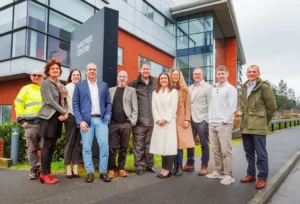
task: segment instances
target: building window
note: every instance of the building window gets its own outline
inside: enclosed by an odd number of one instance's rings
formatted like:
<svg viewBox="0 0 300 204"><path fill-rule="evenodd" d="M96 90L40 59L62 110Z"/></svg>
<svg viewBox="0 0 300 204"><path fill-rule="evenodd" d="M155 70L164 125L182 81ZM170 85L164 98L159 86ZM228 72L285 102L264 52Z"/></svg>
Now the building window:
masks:
<svg viewBox="0 0 300 204"><path fill-rule="evenodd" d="M164 72L168 72L169 70L170 69L164 66L154 62L142 56L139 56L138 62L139 62L138 66L138 70L140 73L141 64L144 62L149 62L150 64L151 72L151 76L158 78L160 74L160 73Z"/></svg>
<svg viewBox="0 0 300 204"><path fill-rule="evenodd" d="M11 54L11 34L7 34L9 35L1 36L0 39L0 45L5 49L0 49L0 60L1 60L5 59L10 58Z"/></svg>
<svg viewBox="0 0 300 204"><path fill-rule="evenodd" d="M14 28L18 28L24 26L26 26L27 12L27 1L20 3L16 5L15 4L14 19Z"/></svg>
<svg viewBox="0 0 300 204"><path fill-rule="evenodd" d="M42 3L48 5L48 0L37 0L37 1Z"/></svg>
<svg viewBox="0 0 300 204"><path fill-rule="evenodd" d="M84 22L92 16L94 15L94 8L86 3L80 0L51 0L50 2L50 6L55 9L69 16L82 22Z"/></svg>
<svg viewBox="0 0 300 204"><path fill-rule="evenodd" d="M27 49L26 54L29 56L44 60L46 59L45 55L46 43L46 36L43 34L30 30L28 30L27 41Z"/></svg>
<svg viewBox="0 0 300 204"><path fill-rule="evenodd" d="M68 66L70 63L70 43L65 42L51 37L48 37L48 45L47 54L48 52L47 60L54 58L59 61L63 64Z"/></svg>
<svg viewBox="0 0 300 204"><path fill-rule="evenodd" d="M11 30L12 28L12 18L13 8L11 7L9 8L8 8L4 10L0 11L0 33L3 33Z"/></svg>
<svg viewBox="0 0 300 204"><path fill-rule="evenodd" d="M174 35L175 33L175 27L173 23L168 19L158 12L145 2L143 0L142 5L142 14L146 16L148 18L155 22L159 25L164 28L170 33Z"/></svg>
<svg viewBox="0 0 300 204"><path fill-rule="evenodd" d="M34 28L40 31L45 32L46 32L47 13L47 9L43 7L32 2L29 2L29 7L28 22L28 26L32 28Z"/></svg>
<svg viewBox="0 0 300 204"><path fill-rule="evenodd" d="M10 123L11 119L11 117L12 105L0 105L0 124Z"/></svg>
<svg viewBox="0 0 300 204"><path fill-rule="evenodd" d="M118 47L118 65L123 66L123 48L122 47Z"/></svg>
<svg viewBox="0 0 300 204"><path fill-rule="evenodd" d="M25 29L14 33L13 34L13 46L12 57L15 57L20 56L25 54L25 45L26 31Z"/></svg>
<svg viewBox="0 0 300 204"><path fill-rule="evenodd" d="M50 11L49 28L49 34L50 34L64 40L69 41L71 40L71 34L80 24L59 14L55 12Z"/></svg>

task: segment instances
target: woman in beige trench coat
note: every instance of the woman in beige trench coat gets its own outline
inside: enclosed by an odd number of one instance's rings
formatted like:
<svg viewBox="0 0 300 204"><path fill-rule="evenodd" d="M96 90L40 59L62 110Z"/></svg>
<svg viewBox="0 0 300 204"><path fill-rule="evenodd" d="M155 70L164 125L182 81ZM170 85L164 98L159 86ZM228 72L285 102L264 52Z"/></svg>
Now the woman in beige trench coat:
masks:
<svg viewBox="0 0 300 204"><path fill-rule="evenodd" d="M178 91L178 103L176 117L177 141L178 139L177 146L177 154L174 160L174 167L171 173L177 176L182 175L183 148L188 148L195 147L195 143L193 137L190 121L191 121L190 98L188 88L184 80L182 72L178 69L172 69L170 72L170 76L172 87Z"/></svg>

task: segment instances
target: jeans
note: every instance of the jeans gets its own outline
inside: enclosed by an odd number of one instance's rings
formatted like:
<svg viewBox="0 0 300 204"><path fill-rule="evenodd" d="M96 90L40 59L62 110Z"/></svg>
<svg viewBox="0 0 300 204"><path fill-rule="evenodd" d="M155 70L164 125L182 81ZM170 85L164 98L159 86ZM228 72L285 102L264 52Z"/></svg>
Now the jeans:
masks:
<svg viewBox="0 0 300 204"><path fill-rule="evenodd" d="M242 134L243 144L246 155L246 158L248 162L247 175L250 176L255 176L256 174L255 159L255 152L257 156L257 161L256 163L258 171L258 178L267 181L269 168L268 165L268 156L266 148L266 136L264 135L246 134Z"/></svg>
<svg viewBox="0 0 300 204"><path fill-rule="evenodd" d="M94 171L94 167L92 159L92 145L95 134L96 136L99 147L99 168L100 174L105 172L107 171L108 159L109 155L108 146L108 125L102 122L104 121L99 117L92 117L90 127L89 127L87 132L83 132L81 129L81 133L83 149L82 153L85 167L87 173L93 173Z"/></svg>
<svg viewBox="0 0 300 204"><path fill-rule="evenodd" d="M196 123L192 121L191 126L192 124L192 128L194 140L195 140L196 136L198 135L200 139L200 143L202 151L201 161L202 163L200 164L207 167L208 166L209 158L209 144L208 146L209 140L209 135L208 124L205 120L200 123ZM187 151L187 165L192 166L194 166L195 161L194 158L194 153L195 149L193 148L188 148Z"/></svg>
<svg viewBox="0 0 300 204"><path fill-rule="evenodd" d="M177 164L182 165L183 159L183 149L177 149L177 155L175 156L174 163L179 163Z"/></svg>

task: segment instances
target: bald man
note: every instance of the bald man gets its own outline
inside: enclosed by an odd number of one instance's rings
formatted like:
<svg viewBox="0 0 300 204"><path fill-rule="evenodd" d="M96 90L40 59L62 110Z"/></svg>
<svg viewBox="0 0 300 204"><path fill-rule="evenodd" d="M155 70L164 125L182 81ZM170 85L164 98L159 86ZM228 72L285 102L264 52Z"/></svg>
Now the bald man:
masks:
<svg viewBox="0 0 300 204"><path fill-rule="evenodd" d="M108 176L112 179L118 175L121 177L126 177L129 175L124 168L126 161L126 155L130 137L130 133L132 129L132 126L135 126L137 121L138 111L137 97L135 88L129 87L126 84L128 79L128 75L126 71L120 71L117 76L118 86L110 88L109 91L111 99L112 107L112 115L109 128L109 166L108 164L109 171ZM116 164L116 157L118 145L120 148L118 160L118 167Z"/></svg>

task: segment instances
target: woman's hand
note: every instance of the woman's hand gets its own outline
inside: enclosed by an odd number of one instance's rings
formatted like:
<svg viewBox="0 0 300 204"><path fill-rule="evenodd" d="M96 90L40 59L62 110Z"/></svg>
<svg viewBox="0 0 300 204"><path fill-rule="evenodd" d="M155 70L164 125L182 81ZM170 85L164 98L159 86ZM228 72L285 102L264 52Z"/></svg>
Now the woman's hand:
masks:
<svg viewBox="0 0 300 204"><path fill-rule="evenodd" d="M188 128L189 124L189 121L184 121L183 125L181 125L185 128Z"/></svg>
<svg viewBox="0 0 300 204"><path fill-rule="evenodd" d="M158 120L157 123L158 125L162 126L167 122L164 120Z"/></svg>
<svg viewBox="0 0 300 204"><path fill-rule="evenodd" d="M65 121L68 117L68 112L63 116L64 118Z"/></svg>
<svg viewBox="0 0 300 204"><path fill-rule="evenodd" d="M57 118L61 121L62 121L66 120L64 119L64 115L61 115Z"/></svg>

